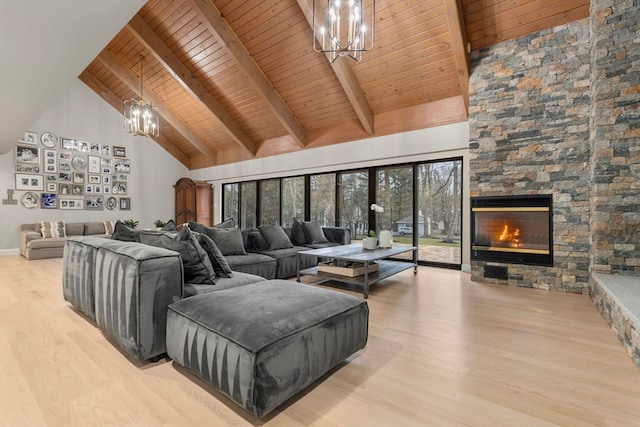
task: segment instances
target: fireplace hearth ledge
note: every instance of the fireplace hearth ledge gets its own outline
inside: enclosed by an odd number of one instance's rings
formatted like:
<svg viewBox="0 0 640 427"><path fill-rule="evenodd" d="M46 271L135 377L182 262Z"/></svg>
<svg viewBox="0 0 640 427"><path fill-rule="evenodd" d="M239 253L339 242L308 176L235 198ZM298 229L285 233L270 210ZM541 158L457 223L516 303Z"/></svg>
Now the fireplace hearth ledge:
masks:
<svg viewBox="0 0 640 427"><path fill-rule="evenodd" d="M634 276L624 276L615 274L592 273L592 278L594 282L594 286L590 293L591 297L602 316L612 328L624 346L627 353L636 365L640 369L640 277Z"/></svg>

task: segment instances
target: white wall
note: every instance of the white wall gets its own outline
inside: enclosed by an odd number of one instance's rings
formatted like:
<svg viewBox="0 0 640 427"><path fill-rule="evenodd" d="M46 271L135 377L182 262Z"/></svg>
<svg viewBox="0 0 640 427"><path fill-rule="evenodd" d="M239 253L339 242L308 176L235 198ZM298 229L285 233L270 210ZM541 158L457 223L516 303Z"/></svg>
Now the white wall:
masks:
<svg viewBox="0 0 640 427"><path fill-rule="evenodd" d="M61 137L126 147L128 157L131 161L131 171L128 184L127 197L131 197L131 211L114 210L92 211L85 210L75 211L55 209L26 209L19 203L15 205L0 205L0 252L13 253L18 246L18 225L24 223L34 223L45 220L60 220L75 222L127 219L139 220L141 228L153 227L153 221L157 219L167 220L174 217L174 192L173 186L178 179L189 174L187 169L153 141L143 137L134 137L124 132L122 124L122 115L114 109L78 80L71 88L46 110L42 116L25 131L43 132L50 131ZM0 156L0 198L7 199L7 190L15 187L13 151ZM24 191L16 191L13 197L19 200Z"/></svg>
<svg viewBox="0 0 640 427"><path fill-rule="evenodd" d="M469 190L469 160L468 156L469 134L468 122L464 122L426 129L336 145L236 163L192 171L190 175L191 179L207 181L214 185L214 218L217 223L221 218L221 202L222 194L221 187L224 183L331 171L373 166L456 157L463 156L463 239L462 258L463 270L469 271L469 214L468 210Z"/></svg>

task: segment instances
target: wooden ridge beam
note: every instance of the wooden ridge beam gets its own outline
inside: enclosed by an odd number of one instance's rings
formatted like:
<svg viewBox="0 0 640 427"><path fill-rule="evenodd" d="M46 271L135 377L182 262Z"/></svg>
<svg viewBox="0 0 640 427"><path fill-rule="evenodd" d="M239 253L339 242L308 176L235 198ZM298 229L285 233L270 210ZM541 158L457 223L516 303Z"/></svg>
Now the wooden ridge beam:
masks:
<svg viewBox="0 0 640 427"><path fill-rule="evenodd" d="M467 117L469 113L469 72L470 66L469 61L469 57L467 53L467 44L466 34L461 7L457 0L444 0L444 4L448 23L449 30L451 37L451 47L453 51L461 93L464 101Z"/></svg>
<svg viewBox="0 0 640 427"><path fill-rule="evenodd" d="M240 147L244 149L253 157L256 152L255 142L251 139L231 116L197 78L193 74L186 65L181 62L177 56L147 24L139 15L135 15L129 22L127 27L132 33L188 92L197 99L212 113L216 120Z"/></svg>
<svg viewBox="0 0 640 427"><path fill-rule="evenodd" d="M230 55L243 73L247 76L250 83L267 104L277 119L301 147L306 146L306 131L293 115L285 103L259 67L248 53L241 42L210 0L189 0L193 7L198 12L204 23L217 41Z"/></svg>
<svg viewBox="0 0 640 427"><path fill-rule="evenodd" d="M92 74L85 70L80 75L78 78L110 105L122 114L123 101L118 97ZM151 138L187 168L190 168L190 160L188 156L169 141L169 140L161 134L157 137L153 137Z"/></svg>
<svg viewBox="0 0 640 427"><path fill-rule="evenodd" d="M145 98L158 108L159 113L165 120L188 140L199 151L210 160L214 163L217 163L217 157L216 152L211 149L181 118L162 102L163 101L148 88L145 88ZM140 83L136 75L127 68L109 51L104 50L98 55L97 59L128 87L135 92L137 91Z"/></svg>
<svg viewBox="0 0 640 427"><path fill-rule="evenodd" d="M328 54L326 56L334 72L353 108L363 128L368 135L374 134L374 114L348 61L339 58L331 64ZM313 26L313 13L311 0L297 0L298 4L310 26Z"/></svg>

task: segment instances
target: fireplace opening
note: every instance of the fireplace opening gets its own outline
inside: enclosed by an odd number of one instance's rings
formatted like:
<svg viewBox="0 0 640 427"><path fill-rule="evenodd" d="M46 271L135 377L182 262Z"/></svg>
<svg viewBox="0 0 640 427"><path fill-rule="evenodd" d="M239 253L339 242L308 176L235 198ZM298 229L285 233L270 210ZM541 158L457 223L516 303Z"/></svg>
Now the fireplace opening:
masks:
<svg viewBox="0 0 640 427"><path fill-rule="evenodd" d="M553 266L552 195L526 196L475 197L471 198L471 260L547 266Z"/></svg>

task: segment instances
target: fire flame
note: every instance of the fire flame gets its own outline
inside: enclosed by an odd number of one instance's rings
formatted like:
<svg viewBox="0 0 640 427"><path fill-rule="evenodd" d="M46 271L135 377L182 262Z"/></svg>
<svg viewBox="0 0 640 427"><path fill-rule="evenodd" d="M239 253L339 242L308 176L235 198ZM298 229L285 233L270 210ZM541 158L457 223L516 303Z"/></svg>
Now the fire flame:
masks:
<svg viewBox="0 0 640 427"><path fill-rule="evenodd" d="M519 240L520 234L520 230L517 228L511 233L510 234L508 224L505 224L504 227L502 234L499 236L499 240L502 241L512 241L512 240L516 242Z"/></svg>

